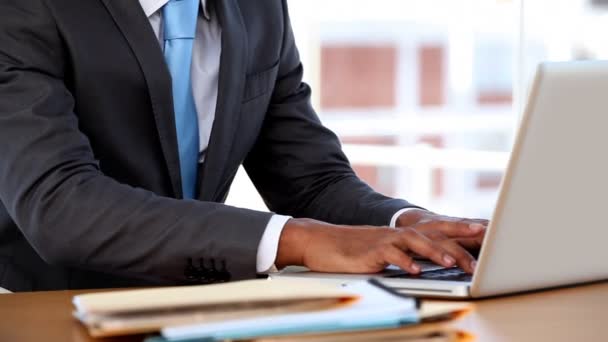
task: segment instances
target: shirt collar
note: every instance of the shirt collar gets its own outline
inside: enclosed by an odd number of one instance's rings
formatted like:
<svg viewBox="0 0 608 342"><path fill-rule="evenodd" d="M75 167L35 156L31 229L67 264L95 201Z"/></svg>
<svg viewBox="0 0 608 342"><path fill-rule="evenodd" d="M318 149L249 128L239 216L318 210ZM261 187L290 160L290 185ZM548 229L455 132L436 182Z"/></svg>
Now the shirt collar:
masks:
<svg viewBox="0 0 608 342"><path fill-rule="evenodd" d="M140 4L143 9L146 16L149 17L155 13L165 5L170 0L139 0ZM203 15L205 19L210 20L209 9L207 5L207 0L201 0Z"/></svg>

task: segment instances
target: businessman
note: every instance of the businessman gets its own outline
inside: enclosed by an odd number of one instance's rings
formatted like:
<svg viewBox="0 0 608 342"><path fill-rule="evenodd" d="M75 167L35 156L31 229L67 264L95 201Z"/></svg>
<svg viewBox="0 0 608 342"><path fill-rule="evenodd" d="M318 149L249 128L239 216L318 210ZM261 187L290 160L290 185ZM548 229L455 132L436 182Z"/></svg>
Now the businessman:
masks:
<svg viewBox="0 0 608 342"><path fill-rule="evenodd" d="M421 270L412 257L415 253L446 266L457 265L472 273L476 263L467 249L479 248L488 221L445 217L375 192L355 176L334 133L323 127L310 104L310 88L302 82L302 71L285 1L275 0L1 0L0 5L0 286L16 291L206 283L249 278L288 265L303 265L322 272L375 272L392 263L414 274ZM223 204L236 171L242 163L272 213L235 208Z"/></svg>

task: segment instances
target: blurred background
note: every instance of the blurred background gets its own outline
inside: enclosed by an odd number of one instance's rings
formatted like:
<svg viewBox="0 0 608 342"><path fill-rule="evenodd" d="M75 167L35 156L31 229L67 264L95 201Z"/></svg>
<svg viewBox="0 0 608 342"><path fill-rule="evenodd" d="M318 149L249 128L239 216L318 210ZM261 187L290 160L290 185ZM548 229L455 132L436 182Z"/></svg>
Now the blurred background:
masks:
<svg viewBox="0 0 608 342"><path fill-rule="evenodd" d="M324 124L337 133L357 174L377 191L391 196L403 198L437 212L451 215L487 218L491 216L532 77L539 62L608 58L608 0L329 0L289 0L291 20L305 70L305 80L313 89L313 104ZM236 206L263 210L267 208L242 169L231 190L227 203Z"/></svg>

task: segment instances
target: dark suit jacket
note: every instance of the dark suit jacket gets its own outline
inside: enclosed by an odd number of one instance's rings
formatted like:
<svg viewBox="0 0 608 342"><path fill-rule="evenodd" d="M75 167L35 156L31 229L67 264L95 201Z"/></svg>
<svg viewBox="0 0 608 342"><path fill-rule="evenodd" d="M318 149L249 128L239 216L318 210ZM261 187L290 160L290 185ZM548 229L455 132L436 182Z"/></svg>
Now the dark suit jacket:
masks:
<svg viewBox="0 0 608 342"><path fill-rule="evenodd" d="M0 13L0 285L14 291L187 283L188 259L222 260L232 279L254 278L257 246L271 214L222 205L238 167L243 164L271 211L343 224L387 225L394 212L411 204L388 198L376 193L355 176L334 134L322 126L310 104L310 88L301 82L302 70L284 0L219 0L215 4L223 33L217 112L206 161L201 173L198 200L181 200L180 177L170 79L159 44L137 0L1 0Z"/></svg>

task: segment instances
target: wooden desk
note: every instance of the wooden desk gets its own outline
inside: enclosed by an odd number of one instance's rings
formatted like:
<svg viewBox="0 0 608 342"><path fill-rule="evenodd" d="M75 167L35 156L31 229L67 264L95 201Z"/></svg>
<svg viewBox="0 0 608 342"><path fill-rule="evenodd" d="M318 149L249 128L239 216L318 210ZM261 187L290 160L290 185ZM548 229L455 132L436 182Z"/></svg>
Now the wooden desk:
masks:
<svg viewBox="0 0 608 342"><path fill-rule="evenodd" d="M608 340L606 333L608 326L608 283L522 295L477 301L475 303L476 310L462 321L455 323L457 327L475 334L480 342L509 341L525 342L562 341L603 341ZM0 295L0 341L14 342L29 341L59 341L86 342L90 341L121 342L142 341L142 336L96 340L89 338L86 332L71 316L72 307L71 302L72 296L83 291L60 291L56 292L46 292Z"/></svg>

